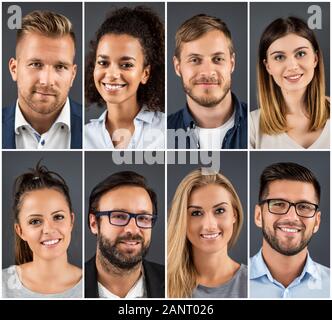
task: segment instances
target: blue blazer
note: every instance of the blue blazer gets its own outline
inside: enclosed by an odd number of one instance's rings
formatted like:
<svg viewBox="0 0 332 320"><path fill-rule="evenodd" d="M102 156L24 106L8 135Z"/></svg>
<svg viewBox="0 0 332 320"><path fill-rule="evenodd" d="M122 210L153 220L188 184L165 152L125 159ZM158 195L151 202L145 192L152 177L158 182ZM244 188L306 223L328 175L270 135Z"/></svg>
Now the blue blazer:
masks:
<svg viewBox="0 0 332 320"><path fill-rule="evenodd" d="M15 134L15 113L16 107L15 103L13 106L7 107L2 110L2 149L16 149ZM82 105L70 100L70 109L71 131L71 149L82 149Z"/></svg>

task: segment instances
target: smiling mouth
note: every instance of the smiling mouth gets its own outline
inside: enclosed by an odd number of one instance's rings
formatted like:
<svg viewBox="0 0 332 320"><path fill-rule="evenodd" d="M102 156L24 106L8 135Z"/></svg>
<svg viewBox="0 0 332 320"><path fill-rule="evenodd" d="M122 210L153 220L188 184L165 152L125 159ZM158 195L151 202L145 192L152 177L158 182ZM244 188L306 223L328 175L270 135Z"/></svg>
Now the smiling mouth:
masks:
<svg viewBox="0 0 332 320"><path fill-rule="evenodd" d="M218 238L221 234L221 232L217 233L203 234L200 234L200 236L201 238L210 240L210 239L212 240Z"/></svg>
<svg viewBox="0 0 332 320"><path fill-rule="evenodd" d="M41 244L45 246L53 246L57 244L62 240L60 239L52 239L54 240L50 240L42 241Z"/></svg>
<svg viewBox="0 0 332 320"><path fill-rule="evenodd" d="M303 75L304 74L298 74L294 75L286 76L284 78L289 81L296 81L300 79Z"/></svg>
<svg viewBox="0 0 332 320"><path fill-rule="evenodd" d="M40 95L47 96L55 96L55 94L51 93L42 92L38 91L35 91L35 93Z"/></svg>
<svg viewBox="0 0 332 320"><path fill-rule="evenodd" d="M129 240L127 241L122 241L119 243L130 246L135 246L140 244L142 242L138 241Z"/></svg>
<svg viewBox="0 0 332 320"><path fill-rule="evenodd" d="M102 84L104 87L106 91L114 91L119 90L125 87L127 85L125 84L116 84L102 83Z"/></svg>
<svg viewBox="0 0 332 320"><path fill-rule="evenodd" d="M286 227L276 227L280 230L286 233L293 233L295 234L300 232L301 230L301 229Z"/></svg>

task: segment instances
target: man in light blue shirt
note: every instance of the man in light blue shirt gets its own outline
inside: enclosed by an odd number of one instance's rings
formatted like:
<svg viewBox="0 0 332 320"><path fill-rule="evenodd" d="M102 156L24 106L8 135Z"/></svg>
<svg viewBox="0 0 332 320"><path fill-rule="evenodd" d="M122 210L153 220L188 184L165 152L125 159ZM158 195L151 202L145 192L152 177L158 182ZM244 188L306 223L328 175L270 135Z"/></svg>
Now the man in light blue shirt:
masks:
<svg viewBox="0 0 332 320"><path fill-rule="evenodd" d="M255 224L262 229L263 237L263 244L261 249L255 256L250 259L250 297L255 298L328 298L330 294L330 269L315 262L310 257L307 246L313 236L319 229L321 214L319 210L320 192L320 185L313 173L308 169L295 163L276 163L265 168L260 179L259 202L255 208Z"/></svg>

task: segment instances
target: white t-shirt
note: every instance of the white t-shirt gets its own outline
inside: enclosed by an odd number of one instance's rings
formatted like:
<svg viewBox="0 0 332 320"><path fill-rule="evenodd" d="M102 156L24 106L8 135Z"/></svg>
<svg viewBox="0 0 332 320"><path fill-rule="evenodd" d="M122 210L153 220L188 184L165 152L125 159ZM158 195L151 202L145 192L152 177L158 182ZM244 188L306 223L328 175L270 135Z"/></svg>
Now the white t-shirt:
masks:
<svg viewBox="0 0 332 320"><path fill-rule="evenodd" d="M221 149L224 138L228 130L232 128L234 125L235 116L235 112L234 111L232 115L222 126L215 128L202 128L197 126L195 129L195 132L198 137L200 146L200 149Z"/></svg>

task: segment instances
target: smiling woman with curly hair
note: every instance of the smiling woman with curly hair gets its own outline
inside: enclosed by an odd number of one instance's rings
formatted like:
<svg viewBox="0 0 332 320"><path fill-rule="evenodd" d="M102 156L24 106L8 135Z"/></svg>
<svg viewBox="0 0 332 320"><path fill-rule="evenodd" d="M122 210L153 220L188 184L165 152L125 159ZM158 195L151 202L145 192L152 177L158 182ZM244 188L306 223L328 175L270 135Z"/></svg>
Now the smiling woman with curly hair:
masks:
<svg viewBox="0 0 332 320"><path fill-rule="evenodd" d="M90 42L90 52L87 59L85 81L85 92L87 104L95 103L100 106L106 105L107 110L97 119L92 120L85 127L85 148L116 148L127 149L145 148L152 149L164 148L164 27L160 19L151 9L141 6L133 8L124 7L113 11L102 24L96 34L96 39Z"/></svg>

